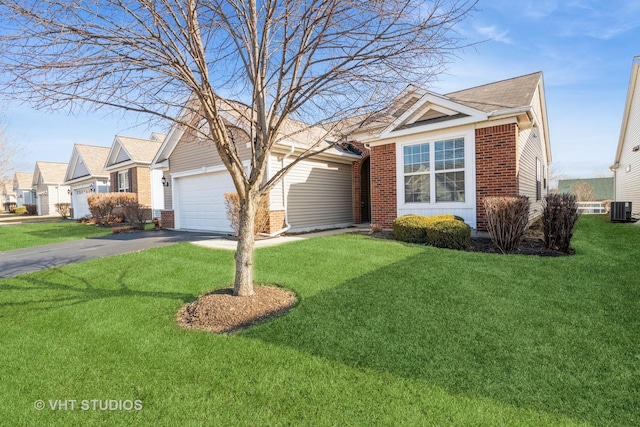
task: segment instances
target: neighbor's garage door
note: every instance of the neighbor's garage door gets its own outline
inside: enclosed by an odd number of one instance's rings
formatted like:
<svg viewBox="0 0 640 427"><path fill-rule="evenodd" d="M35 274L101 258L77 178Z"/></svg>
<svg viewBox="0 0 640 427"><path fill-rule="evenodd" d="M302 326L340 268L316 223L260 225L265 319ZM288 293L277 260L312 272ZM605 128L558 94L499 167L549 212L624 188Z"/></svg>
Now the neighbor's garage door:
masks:
<svg viewBox="0 0 640 427"><path fill-rule="evenodd" d="M90 214L88 205L87 196L92 193L87 187L82 189L74 189L72 192L72 201L73 213L74 219L79 219L85 216L89 216Z"/></svg>
<svg viewBox="0 0 640 427"><path fill-rule="evenodd" d="M223 172L176 178L174 191L176 216L176 228L182 229L227 232L232 232L226 212L223 194L236 191L229 173Z"/></svg>

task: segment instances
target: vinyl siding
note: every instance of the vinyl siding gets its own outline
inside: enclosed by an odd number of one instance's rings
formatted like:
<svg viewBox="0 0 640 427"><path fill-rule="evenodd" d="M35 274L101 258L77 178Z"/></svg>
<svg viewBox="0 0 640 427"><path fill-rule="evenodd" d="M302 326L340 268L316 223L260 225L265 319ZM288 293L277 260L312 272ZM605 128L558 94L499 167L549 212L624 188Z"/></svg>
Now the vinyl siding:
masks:
<svg viewBox="0 0 640 427"><path fill-rule="evenodd" d="M75 168L71 177L71 179L74 179L90 175L90 174L85 164L83 163L77 162Z"/></svg>
<svg viewBox="0 0 640 427"><path fill-rule="evenodd" d="M279 188L284 188L289 223L292 231L306 231L316 229L338 227L353 224L352 191L352 165L320 160L305 160L297 164L284 178L284 184ZM271 208L277 208L277 200L282 197L282 191L275 190L271 196ZM280 168L276 163L272 163L271 174L275 173ZM290 164L291 160L287 159L285 164Z"/></svg>
<svg viewBox="0 0 640 427"><path fill-rule="evenodd" d="M120 149L117 156L115 162L112 164L117 164L125 161L130 160L130 159L125 150L121 148Z"/></svg>
<svg viewBox="0 0 640 427"><path fill-rule="evenodd" d="M538 158L544 168L543 175L541 197L543 199L548 190L544 187L544 174L548 173L548 165L546 165L545 156L539 130L530 128L519 132L519 145L518 178L519 194L529 197L531 203L530 210L530 220L534 219L538 216L542 214L543 205L542 201L536 201L537 161Z"/></svg>
<svg viewBox="0 0 640 427"><path fill-rule="evenodd" d="M640 212L640 150L634 152L633 147L640 145L640 72L637 79L630 107L628 120L622 151L620 156L619 165L615 178L615 199L618 201L628 201L632 202L632 210L634 214Z"/></svg>
<svg viewBox="0 0 640 427"><path fill-rule="evenodd" d="M223 165L223 163L214 144L209 142L202 142L189 133L185 133L174 149L169 160L170 169L168 173L167 178L172 174L182 172L195 170L207 167ZM250 148L247 148L247 142L240 142L238 146L241 159L246 160L250 158ZM165 189L165 209L174 209L171 187ZM246 135L239 135L235 137L237 141L245 141L248 139Z"/></svg>

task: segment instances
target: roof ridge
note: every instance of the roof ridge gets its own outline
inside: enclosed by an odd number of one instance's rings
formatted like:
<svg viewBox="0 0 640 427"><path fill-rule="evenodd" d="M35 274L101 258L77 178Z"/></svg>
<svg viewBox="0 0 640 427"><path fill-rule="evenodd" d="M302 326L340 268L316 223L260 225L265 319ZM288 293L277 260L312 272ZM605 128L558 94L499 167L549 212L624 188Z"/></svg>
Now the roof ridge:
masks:
<svg viewBox="0 0 640 427"><path fill-rule="evenodd" d="M473 89L476 89L501 83L514 80L531 76L538 74L542 75L543 71L534 72L518 76L516 76L500 80L479 85L465 88L444 94L444 96L449 96L449 95Z"/></svg>

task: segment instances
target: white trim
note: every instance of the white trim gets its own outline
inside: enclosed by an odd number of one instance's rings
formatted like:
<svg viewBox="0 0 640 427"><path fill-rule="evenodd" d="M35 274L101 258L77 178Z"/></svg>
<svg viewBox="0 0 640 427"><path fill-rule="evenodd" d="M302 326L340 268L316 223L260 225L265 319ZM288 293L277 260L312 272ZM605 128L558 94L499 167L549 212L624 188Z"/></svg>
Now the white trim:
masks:
<svg viewBox="0 0 640 427"><path fill-rule="evenodd" d="M204 174L213 173L224 171L228 171L225 165L218 165L214 166L204 166L200 168L196 169L172 173L170 175L172 179L177 178L196 175ZM250 161L245 161L242 163L245 168L250 166Z"/></svg>
<svg viewBox="0 0 640 427"><path fill-rule="evenodd" d="M451 213L463 217L472 228L476 227L477 218L476 199L476 185L475 130L472 126L465 129L459 129L455 131L441 132L417 135L411 138L406 138L396 144L396 211L398 216L413 213L424 215L433 215L441 213ZM456 138L464 138L465 166L464 170L465 182L465 202L454 202L404 203L404 147L424 143L430 143ZM431 179L432 200L435 200L434 187L436 182ZM435 169L430 174L435 175ZM433 157L433 148L431 152Z"/></svg>

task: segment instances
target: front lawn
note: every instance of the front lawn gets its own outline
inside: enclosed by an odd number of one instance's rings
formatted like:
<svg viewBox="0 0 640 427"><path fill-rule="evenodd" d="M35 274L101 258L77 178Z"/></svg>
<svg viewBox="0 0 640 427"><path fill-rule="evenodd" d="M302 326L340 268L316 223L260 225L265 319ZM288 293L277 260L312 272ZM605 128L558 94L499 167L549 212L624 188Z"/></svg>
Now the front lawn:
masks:
<svg viewBox="0 0 640 427"><path fill-rule="evenodd" d="M59 221L61 222L18 224L4 225L0 226L0 251L6 251L16 249L43 245L87 238L109 235L112 231L108 228L101 228L94 225L80 223L68 221Z"/></svg>
<svg viewBox="0 0 640 427"><path fill-rule="evenodd" d="M640 257L640 227L628 224L609 224L604 217L583 217L574 239L575 256L554 258L460 252L349 235L312 239L257 251L257 281L280 284L298 293L301 303L288 314L232 336L181 330L174 321L178 307L208 290L227 286L232 278L233 253L182 244L52 269L0 281L0 415L12 425L312 425L461 425L638 425L640 421L640 296L636 263ZM136 399L143 409L125 409ZM100 405L116 407L100 411ZM68 401L61 409L58 400Z"/></svg>

